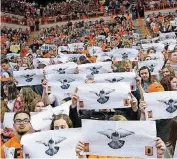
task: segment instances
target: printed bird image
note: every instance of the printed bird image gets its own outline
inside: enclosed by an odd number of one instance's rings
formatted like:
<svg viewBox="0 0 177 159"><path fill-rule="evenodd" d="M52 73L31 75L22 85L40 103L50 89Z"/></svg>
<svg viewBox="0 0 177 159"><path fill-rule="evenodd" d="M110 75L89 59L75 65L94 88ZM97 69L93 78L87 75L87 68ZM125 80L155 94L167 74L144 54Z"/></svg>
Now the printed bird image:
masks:
<svg viewBox="0 0 177 159"><path fill-rule="evenodd" d="M122 81L124 78L122 77L118 78L114 78L110 79L105 79L105 81L107 81L111 83L114 83Z"/></svg>
<svg viewBox="0 0 177 159"><path fill-rule="evenodd" d="M119 149L123 147L125 143L125 142L126 141L122 140L119 139L124 138L130 135L132 135L135 133L131 131L129 131L121 128L117 130L108 129L104 131L100 131L97 133L104 135L108 138L112 140L112 141L108 143L108 146L113 149Z"/></svg>
<svg viewBox="0 0 177 159"><path fill-rule="evenodd" d="M70 57L68 60L68 61L73 62L77 62L78 58L76 57Z"/></svg>
<svg viewBox="0 0 177 159"><path fill-rule="evenodd" d="M171 99L167 100L169 101L162 100L158 100L158 101L167 105L168 107L166 109L167 112L172 113L176 111L177 109L177 100Z"/></svg>
<svg viewBox="0 0 177 159"><path fill-rule="evenodd" d="M124 53L123 52L122 57L123 60L128 59L128 53Z"/></svg>
<svg viewBox="0 0 177 159"><path fill-rule="evenodd" d="M89 92L92 93L93 93L97 95L98 98L99 96L99 99L97 99L97 103L98 102L101 104L105 104L107 101L108 103L108 101L110 97L108 96L107 95L115 91L114 89L110 90L111 91L106 91L102 89L103 90L99 91L99 93L92 91Z"/></svg>
<svg viewBox="0 0 177 159"><path fill-rule="evenodd" d="M62 85L60 87L63 89L68 89L70 86L69 82L70 83L76 80L69 78L68 79L64 79L62 80L60 79L57 81L61 82Z"/></svg>
<svg viewBox="0 0 177 159"><path fill-rule="evenodd" d="M55 69L53 70L60 74L66 74L66 69L69 67L64 68Z"/></svg>
<svg viewBox="0 0 177 159"><path fill-rule="evenodd" d="M152 72L154 71L156 64L152 64L148 66L149 70Z"/></svg>
<svg viewBox="0 0 177 159"><path fill-rule="evenodd" d="M98 67L95 66L93 67L86 68L88 69L93 72L91 72L92 75L97 74L99 74L99 70L103 67L101 66L96 66Z"/></svg>
<svg viewBox="0 0 177 159"><path fill-rule="evenodd" d="M96 51L97 50L93 49L92 52L93 56L96 52Z"/></svg>
<svg viewBox="0 0 177 159"><path fill-rule="evenodd" d="M25 79L26 82L32 82L33 78L33 76L36 74L30 74L32 75L28 74L25 74L27 75L22 75Z"/></svg>
<svg viewBox="0 0 177 159"><path fill-rule="evenodd" d="M36 141L36 143L42 144L47 147L49 148L44 152L48 155L51 156L52 156L58 153L60 147L56 144L58 144L63 141L66 140L66 137L57 137L57 140L56 141L51 138L51 139L45 142L46 141Z"/></svg>

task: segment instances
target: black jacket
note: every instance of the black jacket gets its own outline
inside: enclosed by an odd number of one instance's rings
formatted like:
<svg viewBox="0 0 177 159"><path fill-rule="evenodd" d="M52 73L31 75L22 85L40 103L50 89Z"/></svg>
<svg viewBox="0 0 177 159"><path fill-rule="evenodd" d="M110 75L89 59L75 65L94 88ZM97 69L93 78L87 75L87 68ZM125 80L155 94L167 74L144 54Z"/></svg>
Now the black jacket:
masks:
<svg viewBox="0 0 177 159"><path fill-rule="evenodd" d="M70 111L69 116L72 121L73 125L74 128L81 127L82 127L82 124L81 119L85 119L100 120L109 120L112 116L117 115L122 115L128 120L138 120L140 119L140 115L139 111L135 112L130 108L124 109L115 109L116 112L95 112L95 110L88 110L80 111L78 114L77 109L78 108L71 108L71 105L70 107Z"/></svg>

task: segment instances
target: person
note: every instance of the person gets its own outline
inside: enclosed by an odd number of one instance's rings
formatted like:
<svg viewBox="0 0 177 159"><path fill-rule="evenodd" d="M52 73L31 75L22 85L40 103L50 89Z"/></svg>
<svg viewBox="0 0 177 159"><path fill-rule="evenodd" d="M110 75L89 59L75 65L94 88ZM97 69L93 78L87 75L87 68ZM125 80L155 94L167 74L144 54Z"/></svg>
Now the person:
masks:
<svg viewBox="0 0 177 159"><path fill-rule="evenodd" d="M140 68L139 71L139 76L141 80L141 84L144 91L147 92L147 89L150 84L152 84L152 82L151 73L148 67L144 66Z"/></svg>
<svg viewBox="0 0 177 159"><path fill-rule="evenodd" d="M166 66L162 68L162 77L171 76L175 76L175 72L173 68L170 66Z"/></svg>
<svg viewBox="0 0 177 159"><path fill-rule="evenodd" d="M63 129L72 128L73 127L72 122L68 115L64 114L58 114L60 115L56 115L52 121L50 128L52 130L56 130Z"/></svg>
<svg viewBox="0 0 177 159"><path fill-rule="evenodd" d="M41 112L44 107L45 109L45 106L44 101L43 103L40 99L36 104L35 107L34 112Z"/></svg>
<svg viewBox="0 0 177 159"><path fill-rule="evenodd" d="M168 158L172 158L173 157L176 145L177 137L177 132L176 134L177 130L177 117L175 117L170 121L169 125L169 129L168 140L166 144L167 148L168 156L169 154Z"/></svg>
<svg viewBox="0 0 177 159"><path fill-rule="evenodd" d="M82 125L81 119L85 119L100 120L109 120L112 116L116 115L120 115L124 116L127 120L138 120L140 119L138 105L136 98L134 97L132 93L129 93L129 94L131 98L130 102L131 106L131 108L124 110L126 109L114 109L114 111L108 110L106 109L97 111L95 110L86 110L77 112L77 103L78 97L75 93L72 97L72 103L70 107L70 109L69 116L73 123L73 127L75 128L83 126Z"/></svg>
<svg viewBox="0 0 177 159"><path fill-rule="evenodd" d="M1 66L3 71L7 71L11 73L12 76L13 73L13 68L11 67L9 62L8 59L2 59L1 62Z"/></svg>
<svg viewBox="0 0 177 159"><path fill-rule="evenodd" d="M7 105L8 111L15 112L23 109L23 105L21 101L21 99L19 95L19 92L14 82L10 81L8 81L8 82L4 84L3 88L5 96L5 99L4 100Z"/></svg>
<svg viewBox="0 0 177 159"><path fill-rule="evenodd" d="M160 82L164 88L166 92L167 91L177 91L177 77L173 76L166 76L162 78Z"/></svg>
<svg viewBox="0 0 177 159"><path fill-rule="evenodd" d="M169 52L168 61L167 60L166 65L169 64L173 65L177 65L177 51L176 50L172 51L170 54Z"/></svg>
<svg viewBox="0 0 177 159"><path fill-rule="evenodd" d="M16 132L16 135L9 140L1 146L1 158L23 158L23 152L22 145L20 143L21 138L25 135L32 132L32 126L30 122L31 118L31 116L28 112L24 111L19 111L14 114L13 122L14 122L13 126ZM16 151L13 151L14 150Z"/></svg>
<svg viewBox="0 0 177 159"><path fill-rule="evenodd" d="M128 59L126 60L121 61L120 68L120 72L131 72L132 70L132 65L133 65L131 61Z"/></svg>
<svg viewBox="0 0 177 159"><path fill-rule="evenodd" d="M23 105L23 109L26 111L30 112L34 112L35 108L35 106L39 101L43 101L42 100L41 96L34 92L31 87L23 87L20 91L20 97Z"/></svg>

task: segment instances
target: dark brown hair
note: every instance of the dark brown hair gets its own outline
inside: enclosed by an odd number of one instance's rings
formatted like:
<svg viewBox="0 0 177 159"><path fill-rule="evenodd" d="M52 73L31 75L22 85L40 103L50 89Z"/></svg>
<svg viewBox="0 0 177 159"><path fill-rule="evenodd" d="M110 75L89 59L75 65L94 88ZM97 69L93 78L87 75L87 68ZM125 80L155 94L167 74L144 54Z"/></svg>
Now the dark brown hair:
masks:
<svg viewBox="0 0 177 159"><path fill-rule="evenodd" d="M152 78L151 73L148 67L146 66L144 66L140 68L139 71L139 75L141 78L140 73L141 71L147 69L149 74L149 78L148 82L152 83ZM142 84L144 84L144 81L142 79Z"/></svg>
<svg viewBox="0 0 177 159"><path fill-rule="evenodd" d="M12 100L16 99L19 92L14 82L10 81L7 81L5 84L8 94L7 98L9 99L7 100Z"/></svg>
<svg viewBox="0 0 177 159"><path fill-rule="evenodd" d="M171 81L174 77L175 79L175 76L165 76L167 77L163 77L160 82L163 87L164 87L165 91L172 91L171 85Z"/></svg>
<svg viewBox="0 0 177 159"><path fill-rule="evenodd" d="M173 149L172 156L174 153L177 139L177 117L176 117L172 119L169 124L169 131L168 140L168 144L170 147L171 145Z"/></svg>
<svg viewBox="0 0 177 159"><path fill-rule="evenodd" d="M14 116L13 120L15 121L15 119L18 114L22 114L23 113L28 115L30 120L31 118L31 116L29 112L22 110L18 111L14 114Z"/></svg>
<svg viewBox="0 0 177 159"><path fill-rule="evenodd" d="M60 115L56 115L52 121L50 128L52 130L54 130L54 123L56 120L60 120L61 119L65 120L69 128L72 128L73 127L72 122L68 115L64 114L58 114Z"/></svg>

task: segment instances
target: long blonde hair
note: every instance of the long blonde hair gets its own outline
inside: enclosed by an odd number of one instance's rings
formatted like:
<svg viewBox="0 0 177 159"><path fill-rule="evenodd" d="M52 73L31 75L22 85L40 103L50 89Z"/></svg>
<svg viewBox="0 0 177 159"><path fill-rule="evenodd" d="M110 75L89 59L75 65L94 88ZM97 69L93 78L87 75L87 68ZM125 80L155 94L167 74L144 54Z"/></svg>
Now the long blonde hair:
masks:
<svg viewBox="0 0 177 159"><path fill-rule="evenodd" d="M39 95L33 91L31 87L25 87L21 89L20 93L22 98L21 97L23 105L25 111L34 112L36 103L40 102L42 100L40 95Z"/></svg>

